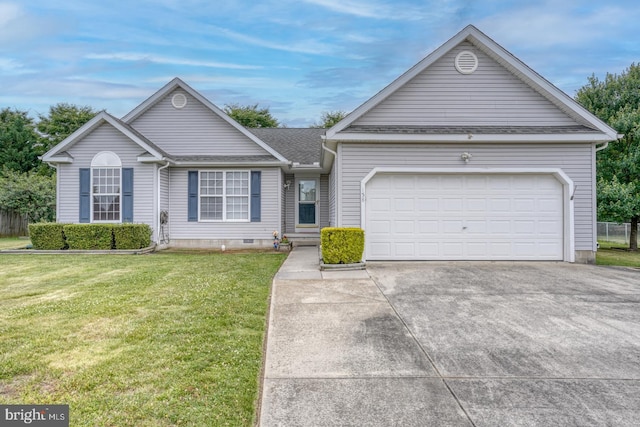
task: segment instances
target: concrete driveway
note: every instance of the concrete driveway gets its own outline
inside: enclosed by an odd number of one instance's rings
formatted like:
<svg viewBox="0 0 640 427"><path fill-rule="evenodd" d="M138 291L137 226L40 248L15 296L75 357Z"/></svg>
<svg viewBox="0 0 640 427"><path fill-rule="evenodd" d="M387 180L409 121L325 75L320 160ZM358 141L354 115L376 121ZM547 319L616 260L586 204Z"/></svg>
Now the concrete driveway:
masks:
<svg viewBox="0 0 640 427"><path fill-rule="evenodd" d="M327 276L320 278L286 272L275 280L268 340L261 417L261 426L366 426L541 426L638 425L640 414L640 271L558 263L431 262L427 263L371 263L367 269L369 277ZM303 255L294 251L288 261Z"/></svg>

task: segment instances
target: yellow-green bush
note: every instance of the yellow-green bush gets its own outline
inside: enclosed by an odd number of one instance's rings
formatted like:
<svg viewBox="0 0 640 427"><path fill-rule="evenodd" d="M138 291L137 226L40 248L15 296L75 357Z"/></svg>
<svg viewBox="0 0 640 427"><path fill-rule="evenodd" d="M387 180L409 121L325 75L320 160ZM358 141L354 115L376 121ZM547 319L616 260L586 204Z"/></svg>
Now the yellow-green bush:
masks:
<svg viewBox="0 0 640 427"><path fill-rule="evenodd" d="M29 234L34 249L45 250L59 250L68 248L63 229L66 224L60 223L42 222L44 223L39 223L29 224Z"/></svg>
<svg viewBox="0 0 640 427"><path fill-rule="evenodd" d="M321 230L321 236L322 256L324 264L348 264L361 262L364 249L364 231L360 228L352 228L326 227Z"/></svg>
<svg viewBox="0 0 640 427"><path fill-rule="evenodd" d="M141 249L150 246L151 242L151 229L149 225L145 224L134 224L128 223L126 224L113 225L113 237L115 249Z"/></svg>
<svg viewBox="0 0 640 427"><path fill-rule="evenodd" d="M69 224L64 227L64 231L68 245L70 250L109 250L113 248L113 239L112 224Z"/></svg>
<svg viewBox="0 0 640 427"><path fill-rule="evenodd" d="M86 250L139 249L149 247L151 243L151 236L152 232L150 226L146 224L74 224L52 223L37 223L29 225L30 235L34 249L47 250L73 249L78 250Z"/></svg>

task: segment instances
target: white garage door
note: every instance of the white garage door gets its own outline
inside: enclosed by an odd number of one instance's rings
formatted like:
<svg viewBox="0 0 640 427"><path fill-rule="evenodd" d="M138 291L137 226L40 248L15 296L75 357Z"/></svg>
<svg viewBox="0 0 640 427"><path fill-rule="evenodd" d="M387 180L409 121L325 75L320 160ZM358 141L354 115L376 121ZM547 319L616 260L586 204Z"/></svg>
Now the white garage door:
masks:
<svg viewBox="0 0 640 427"><path fill-rule="evenodd" d="M384 174L376 174L366 185L365 222L367 259L372 260L563 260L563 185L552 175L529 175L478 174L458 175L403 174Z"/></svg>

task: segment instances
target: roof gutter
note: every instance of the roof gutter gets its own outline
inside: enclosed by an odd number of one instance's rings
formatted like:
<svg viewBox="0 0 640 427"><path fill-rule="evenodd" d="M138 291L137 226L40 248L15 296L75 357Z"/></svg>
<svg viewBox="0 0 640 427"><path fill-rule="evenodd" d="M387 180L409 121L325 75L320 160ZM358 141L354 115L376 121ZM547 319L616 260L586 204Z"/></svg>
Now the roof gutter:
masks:
<svg viewBox="0 0 640 427"><path fill-rule="evenodd" d="M597 143L595 152L597 152L606 149L608 146L610 141L607 141L603 143L599 147ZM617 134L616 136L617 140L616 138L617 141L621 140L624 136L624 134Z"/></svg>

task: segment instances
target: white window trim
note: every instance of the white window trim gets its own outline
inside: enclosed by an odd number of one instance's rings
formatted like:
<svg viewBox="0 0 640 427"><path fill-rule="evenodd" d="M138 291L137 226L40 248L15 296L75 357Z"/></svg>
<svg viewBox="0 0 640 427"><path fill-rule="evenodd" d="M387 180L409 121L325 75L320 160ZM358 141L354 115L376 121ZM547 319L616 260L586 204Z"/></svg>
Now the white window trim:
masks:
<svg viewBox="0 0 640 427"><path fill-rule="evenodd" d="M116 154L110 151L101 151L94 156L91 162L90 175L90 223L122 223L123 211L122 213L123 192L122 165L120 157ZM94 171L99 169L118 169L119 177L119 193L117 194L119 198L119 203L118 220L94 220L94 196L116 195L116 193L102 194L94 194Z"/></svg>
<svg viewBox="0 0 640 427"><path fill-rule="evenodd" d="M94 167L91 167L90 183L91 187L90 196L90 207L91 223L122 223L122 167L118 166L98 166ZM94 180L94 171L99 169L118 169L119 177L119 187L120 189L119 193L104 193L106 194L98 193L96 194L94 191L93 178ZM112 196L116 194L119 198L119 203L118 220L98 220L94 219L94 196Z"/></svg>
<svg viewBox="0 0 640 427"><path fill-rule="evenodd" d="M221 170L216 169L212 170L198 170L198 222L211 223L221 223L225 222L236 223L246 223L251 221L251 171L247 170L235 170L237 169ZM201 179L202 173L210 173L212 172L222 172L223 180L223 191L221 195L201 195ZM227 174L231 172L241 172L247 174L248 186L248 194L245 196L232 195L228 196L226 192ZM222 197L223 202L222 211L222 219L201 219L201 203L202 197ZM247 219L227 219L227 197L247 197Z"/></svg>

